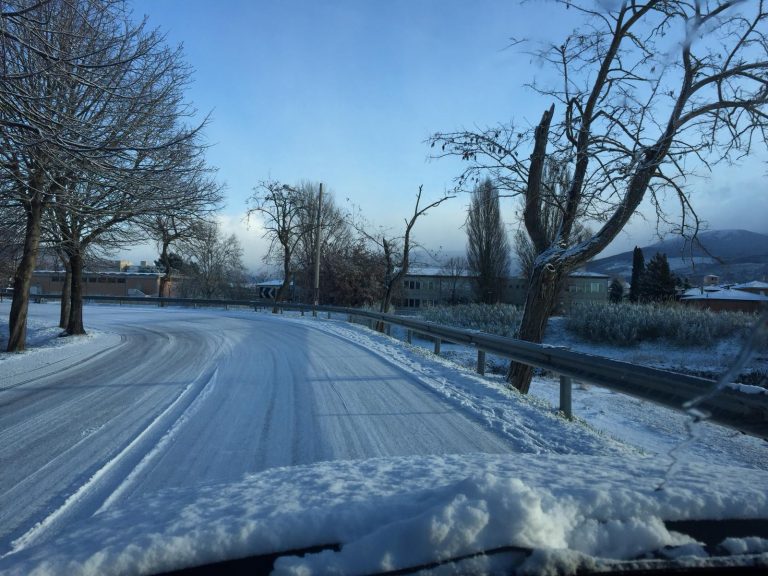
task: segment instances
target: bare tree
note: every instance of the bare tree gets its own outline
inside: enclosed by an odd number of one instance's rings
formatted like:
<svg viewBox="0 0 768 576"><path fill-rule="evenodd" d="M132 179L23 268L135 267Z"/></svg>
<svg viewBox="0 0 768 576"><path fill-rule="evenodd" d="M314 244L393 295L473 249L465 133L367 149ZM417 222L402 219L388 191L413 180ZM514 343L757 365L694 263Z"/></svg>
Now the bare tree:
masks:
<svg viewBox="0 0 768 576"><path fill-rule="evenodd" d="M180 244L181 253L186 262L186 289L208 299L216 297L228 297L237 292L244 279L245 273L242 261L242 249L239 241L234 234L226 237L222 234L217 223L201 222L196 225L197 229Z"/></svg>
<svg viewBox="0 0 768 576"><path fill-rule="evenodd" d="M455 256L447 259L441 268L441 272L450 279L450 295L449 300L450 304L457 304L467 299L459 296L458 287L460 280L467 278L470 270L466 257L459 256Z"/></svg>
<svg viewBox="0 0 768 576"><path fill-rule="evenodd" d="M160 280L157 297L168 296L174 269L172 259L173 253L171 249L174 244L189 238L198 228L198 221L193 219L182 219L173 214L159 214L148 218L143 225L150 236L156 242L159 253L158 265L162 268L164 273Z"/></svg>
<svg viewBox="0 0 768 576"><path fill-rule="evenodd" d="M158 296L167 296L172 279L173 269L171 255L171 247L190 238L198 231L205 228L200 226L219 207L222 200L222 188L210 175L210 171L199 158L197 165L188 171L187 177L177 180L176 184L183 190L186 197L183 207L156 206L140 215L138 223L158 245L159 260L164 272L159 285Z"/></svg>
<svg viewBox="0 0 768 576"><path fill-rule="evenodd" d="M4 195L25 214L24 250L14 278L14 293L9 322L8 350L20 350L24 347L29 288L40 244L44 214L52 211L60 228L63 246L71 261L73 282L70 333L83 333L81 310L74 302L80 295L76 285L82 265L82 224L88 220L90 237L100 228L109 229L116 239L115 229L136 214L124 208L129 204L155 207L159 198L169 206L184 207L184 196L167 187L178 167L185 164L188 153L183 150L197 135L201 126L189 128L182 123L195 112L181 99L190 72L181 60L181 51L166 49L162 35L132 22L122 3L91 0L52 0L32 4L13 0L3 12L2 72L3 88L0 94L3 116L0 126L0 167L3 171ZM90 203L96 197L101 203L97 211Z"/></svg>
<svg viewBox="0 0 768 576"><path fill-rule="evenodd" d="M684 215L679 230L695 233L699 223L683 181L695 170L723 160L732 161L750 153L755 142L768 142L766 106L768 102L768 13L765 2L662 0L605 3L563 0L559 3L585 19L565 41L540 50L539 56L559 72L560 86L531 86L536 92L560 105L559 117L555 103L547 107L534 130L520 130L508 125L475 132L463 131L433 135L432 146L438 146L438 155L458 155L470 163L459 181L490 171L497 183L524 198L523 222L537 253L519 334L523 340L541 342L547 319L555 302L560 278L601 252L619 233L647 197L656 208L659 221L668 220L661 203L662 191L673 191ZM562 220L554 239L548 239L542 217L542 176L548 155L571 164L572 176L562 213ZM529 390L532 368L513 362L507 375L510 383L524 393ZM600 222L598 230L583 242L572 245L574 227L580 216Z"/></svg>
<svg viewBox="0 0 768 576"><path fill-rule="evenodd" d="M255 215L260 216L264 230L264 236L271 241L266 258L279 259L282 265L283 279L275 298L276 302L282 301L287 298L292 276L294 253L301 239L307 220L304 198L298 189L276 181L263 181L257 186L249 200L248 218Z"/></svg>
<svg viewBox="0 0 768 576"><path fill-rule="evenodd" d="M295 251L294 267L296 275L305 295L311 296L314 283L314 266L316 255L318 221L320 226L320 246L321 262L326 262L330 253L342 253L354 243L351 229L346 220L345 215L335 202L333 192L325 188L321 207L319 201L319 183L303 181L296 187L297 201L303 208L297 212L299 222L298 237ZM321 283L328 268L321 265ZM320 216L318 220L318 206L320 210Z"/></svg>
<svg viewBox="0 0 768 576"><path fill-rule="evenodd" d="M322 271L320 283L322 302L328 304L353 307L370 306L381 301L383 294L383 287L380 281L385 275L385 264L381 255L370 248L363 239L357 239L348 244L344 243L333 244L323 251L321 263Z"/></svg>
<svg viewBox="0 0 768 576"><path fill-rule="evenodd" d="M412 215L405 220L405 228L402 235L391 235L386 229L380 229L374 233L369 225L358 218L352 225L384 259L384 275L382 279L383 295L380 305L380 312L388 312L394 295L402 280L409 270L411 253L414 246L411 235L414 227L419 218L427 215L427 211L438 206L447 200L455 197L455 195L446 195L425 206L421 206L423 186L419 185Z"/></svg>
<svg viewBox="0 0 768 576"><path fill-rule="evenodd" d="M508 274L509 268L510 246L501 216L499 196L490 179L486 179L473 190L466 223L467 237L467 262L475 277L476 293L479 301L490 304L499 302L504 280Z"/></svg>
<svg viewBox="0 0 768 576"><path fill-rule="evenodd" d="M9 286L15 274L16 269L21 256L23 246L19 239L23 234L23 224L10 218L14 213L9 210L0 210L0 295Z"/></svg>

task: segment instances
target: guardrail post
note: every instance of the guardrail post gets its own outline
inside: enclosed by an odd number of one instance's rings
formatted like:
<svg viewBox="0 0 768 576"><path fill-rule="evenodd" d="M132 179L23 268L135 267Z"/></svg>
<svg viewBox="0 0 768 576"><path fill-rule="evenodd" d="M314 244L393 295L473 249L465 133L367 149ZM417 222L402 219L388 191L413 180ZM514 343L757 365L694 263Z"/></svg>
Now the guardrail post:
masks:
<svg viewBox="0 0 768 576"><path fill-rule="evenodd" d="M435 356L440 354L441 344L441 339L439 338L434 338L434 352Z"/></svg>
<svg viewBox="0 0 768 576"><path fill-rule="evenodd" d="M407 343L412 344L413 335L413 331L410 329L408 329L406 333L406 337Z"/></svg>
<svg viewBox="0 0 768 576"><path fill-rule="evenodd" d="M485 375L486 361L486 354L485 350L477 350L477 371L479 375Z"/></svg>
<svg viewBox="0 0 768 576"><path fill-rule="evenodd" d="M384 323L384 332L387 336L391 336L391 324L389 323Z"/></svg>
<svg viewBox="0 0 768 576"><path fill-rule="evenodd" d="M560 404L559 409L568 419L572 419L573 415L572 412L572 379L571 377L560 375Z"/></svg>
<svg viewBox="0 0 768 576"><path fill-rule="evenodd" d="M330 321L331 317L331 313L329 310L327 313L327 319L329 319Z"/></svg>

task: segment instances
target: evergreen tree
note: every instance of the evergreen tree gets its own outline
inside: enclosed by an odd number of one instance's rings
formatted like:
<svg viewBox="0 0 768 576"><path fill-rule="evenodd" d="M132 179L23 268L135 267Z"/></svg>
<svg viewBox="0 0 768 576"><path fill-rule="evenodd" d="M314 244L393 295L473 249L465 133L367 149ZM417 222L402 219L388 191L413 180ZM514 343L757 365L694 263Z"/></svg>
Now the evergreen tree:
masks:
<svg viewBox="0 0 768 576"><path fill-rule="evenodd" d="M168 252L168 258L169 264L172 269L179 271L183 271L185 267L185 262L181 256L174 252ZM158 269L164 269L165 267L162 259L157 259L153 262Z"/></svg>
<svg viewBox="0 0 768 576"><path fill-rule="evenodd" d="M641 283L641 301L656 302L673 300L675 295L675 289L677 282L677 278L670 270L666 255L662 253L656 253L646 267Z"/></svg>
<svg viewBox="0 0 768 576"><path fill-rule="evenodd" d="M614 278L611 283L609 287L609 301L612 303L620 303L623 298L624 288L622 284L618 279Z"/></svg>
<svg viewBox="0 0 768 576"><path fill-rule="evenodd" d="M631 282L629 293L629 301L633 303L639 302L640 298L642 280L645 268L644 258L642 250L636 246L633 252L633 260Z"/></svg>

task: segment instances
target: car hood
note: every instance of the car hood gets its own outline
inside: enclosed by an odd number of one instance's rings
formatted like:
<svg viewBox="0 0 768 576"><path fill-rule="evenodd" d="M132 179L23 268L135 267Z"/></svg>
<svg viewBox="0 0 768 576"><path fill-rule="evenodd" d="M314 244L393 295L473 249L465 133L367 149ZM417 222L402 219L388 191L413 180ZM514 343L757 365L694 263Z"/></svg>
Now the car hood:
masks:
<svg viewBox="0 0 768 576"><path fill-rule="evenodd" d="M329 545L329 549L302 556L283 555L273 563L276 574L367 574L464 562L464 571L515 570L534 573L551 568L566 573L603 564L660 558L699 565L712 561L713 547L696 534L675 529L688 521L768 520L768 471L711 466L704 462L679 463L669 458L543 455L539 454L500 455L476 454L385 458L354 461L333 461L304 466L278 468L247 476L235 484L198 486L194 489L170 489L132 499L119 507L111 507L76 523L49 541L21 545L0 560L0 571L22 574L154 574L233 559ZM720 542L720 555L730 555L730 562L768 562L768 540L744 530Z"/></svg>

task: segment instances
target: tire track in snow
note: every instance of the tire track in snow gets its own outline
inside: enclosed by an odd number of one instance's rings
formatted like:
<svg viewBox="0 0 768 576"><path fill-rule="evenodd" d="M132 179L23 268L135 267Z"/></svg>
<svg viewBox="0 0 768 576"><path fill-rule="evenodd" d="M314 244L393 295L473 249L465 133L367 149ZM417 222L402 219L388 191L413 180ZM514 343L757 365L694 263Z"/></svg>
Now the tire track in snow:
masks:
<svg viewBox="0 0 768 576"><path fill-rule="evenodd" d="M95 513L98 514L107 509L123 496L139 477L163 451L168 444L172 441L179 431L196 413L202 404L209 395L216 384L218 371L216 367L209 378L205 379L205 383L167 430L156 443L153 437L147 438L145 443L152 447L144 455L123 481L116 487ZM137 457L142 453L138 450Z"/></svg>
<svg viewBox="0 0 768 576"><path fill-rule="evenodd" d="M205 371L187 386L172 403L114 457L98 469L86 483L82 485L64 501L62 505L22 535L11 542L9 550L0 556L4 558L40 541L53 531L77 518L88 517L106 508L116 495L125 490L135 477L133 472L144 468L149 460L164 446L178 429L188 418L187 412L192 408L196 401L205 397L215 383L218 368Z"/></svg>

